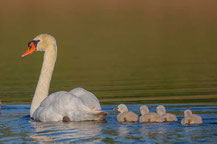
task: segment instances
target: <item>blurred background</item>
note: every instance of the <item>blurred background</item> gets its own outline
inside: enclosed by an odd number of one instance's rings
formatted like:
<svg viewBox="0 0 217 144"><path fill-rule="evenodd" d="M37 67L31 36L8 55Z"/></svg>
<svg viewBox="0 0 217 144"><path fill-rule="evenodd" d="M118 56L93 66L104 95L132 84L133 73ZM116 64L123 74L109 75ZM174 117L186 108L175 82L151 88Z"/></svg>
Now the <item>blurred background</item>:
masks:
<svg viewBox="0 0 217 144"><path fill-rule="evenodd" d="M130 0L84 0L80 1L70 0L57 1L31 0L0 0L0 98L4 104L16 103L17 104L30 103L38 80L43 59L43 53L38 52L24 58L20 58L27 48L27 43L37 35L43 33L47 33L52 35L56 38L58 47L58 56L56 65L51 84L50 93L57 91L64 90L68 91L76 87L82 87L94 93L99 99L102 104L127 103L171 103L204 102L217 102L217 0L211 0L205 2L202 0L166 0L162 1Z"/></svg>

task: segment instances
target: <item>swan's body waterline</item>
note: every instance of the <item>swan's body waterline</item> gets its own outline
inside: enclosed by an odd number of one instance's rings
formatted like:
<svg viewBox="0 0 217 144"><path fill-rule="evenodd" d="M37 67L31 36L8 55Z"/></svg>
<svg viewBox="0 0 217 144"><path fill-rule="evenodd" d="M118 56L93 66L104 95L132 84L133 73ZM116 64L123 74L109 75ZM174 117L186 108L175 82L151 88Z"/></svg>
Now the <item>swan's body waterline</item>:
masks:
<svg viewBox="0 0 217 144"><path fill-rule="evenodd" d="M49 89L52 76L56 60L57 54L57 47L55 38L47 34L42 34L35 37L32 42L29 46L32 46L21 56L23 57L36 51L45 51L43 64L42 67L38 83L32 101L30 112L30 116L35 120L46 122L47 121L60 121L64 119L62 118L66 116L72 121L95 120L102 120L108 114L101 111L101 107L98 100L95 95L88 91L82 88L76 88L69 92L63 91L57 92L52 94L48 96ZM35 42L38 42L36 48Z"/></svg>

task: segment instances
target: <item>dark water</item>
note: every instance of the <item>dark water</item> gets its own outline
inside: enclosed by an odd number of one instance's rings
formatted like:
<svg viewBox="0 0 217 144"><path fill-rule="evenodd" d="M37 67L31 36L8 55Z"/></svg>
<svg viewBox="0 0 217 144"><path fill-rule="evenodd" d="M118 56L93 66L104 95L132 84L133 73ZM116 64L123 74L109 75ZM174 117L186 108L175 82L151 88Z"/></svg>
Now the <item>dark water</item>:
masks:
<svg viewBox="0 0 217 144"><path fill-rule="evenodd" d="M120 123L116 121L116 117L117 113L111 110L116 106L102 106L103 110L109 112L109 114L106 118L106 121L99 122L93 121L64 123L60 122L34 122L28 117L30 105L3 105L3 109L1 110L0 121L0 143L67 143L71 142L80 143L146 143L217 143L217 104L212 103L208 104L204 103L201 104L169 104L165 105L168 112L176 114L178 118L178 122L164 123L142 123L144 124L136 123ZM181 125L180 122L183 117L183 111L190 108L195 113L199 115L203 118L203 124L198 125L186 126ZM137 113L140 105L128 105L128 108ZM154 111L157 105L151 104L149 105L150 111Z"/></svg>

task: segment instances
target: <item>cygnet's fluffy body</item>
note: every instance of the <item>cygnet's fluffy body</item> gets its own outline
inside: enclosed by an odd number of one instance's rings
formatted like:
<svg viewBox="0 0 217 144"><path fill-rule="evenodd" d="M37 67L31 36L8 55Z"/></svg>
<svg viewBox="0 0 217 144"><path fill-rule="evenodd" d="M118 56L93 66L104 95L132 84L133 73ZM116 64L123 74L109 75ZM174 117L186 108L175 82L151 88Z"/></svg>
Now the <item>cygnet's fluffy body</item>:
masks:
<svg viewBox="0 0 217 144"><path fill-rule="evenodd" d="M120 112L117 116L117 121L122 122L137 122L138 120L138 115L135 113L131 111L128 111L128 109L126 105L122 104L121 104L115 109L113 110L116 110Z"/></svg>
<svg viewBox="0 0 217 144"><path fill-rule="evenodd" d="M203 119L199 116L191 113L193 112L190 110L185 110L184 113L184 117L181 122L181 124L186 125L199 124L203 123L202 120Z"/></svg>
<svg viewBox="0 0 217 144"><path fill-rule="evenodd" d="M169 122L174 121L178 121L177 117L176 116L176 115L170 113L166 113L166 110L164 106L160 105L156 108L158 114L162 117L164 121Z"/></svg>
<svg viewBox="0 0 217 144"><path fill-rule="evenodd" d="M141 123L144 122L163 122L163 118L158 114L154 112L149 112L149 110L147 106L145 105L144 105L140 107L140 111L141 115L139 119L139 120Z"/></svg>

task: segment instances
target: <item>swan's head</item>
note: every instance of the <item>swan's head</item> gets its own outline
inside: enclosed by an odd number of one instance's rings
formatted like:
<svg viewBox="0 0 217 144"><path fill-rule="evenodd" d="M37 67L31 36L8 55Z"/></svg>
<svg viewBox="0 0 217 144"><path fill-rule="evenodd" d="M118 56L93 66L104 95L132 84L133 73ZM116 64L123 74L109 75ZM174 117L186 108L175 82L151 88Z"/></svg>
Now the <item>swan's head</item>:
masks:
<svg viewBox="0 0 217 144"><path fill-rule="evenodd" d="M28 48L29 46L28 50L21 56L23 57L27 55L31 54L37 51L45 51L50 48L50 46L54 45L52 46L56 47L56 41L54 37L50 35L46 34L41 34L37 36L32 40L28 43Z"/></svg>
<svg viewBox="0 0 217 144"><path fill-rule="evenodd" d="M161 105L157 106L156 110L157 108L157 113L160 115L162 115L166 114L166 110L164 106L162 105Z"/></svg>
<svg viewBox="0 0 217 144"><path fill-rule="evenodd" d="M184 113L184 117L188 117L192 115L192 111L190 110L185 110Z"/></svg>
<svg viewBox="0 0 217 144"><path fill-rule="evenodd" d="M144 115L149 113L149 111L148 107L145 105L141 106L140 107L140 111L141 115Z"/></svg>
<svg viewBox="0 0 217 144"><path fill-rule="evenodd" d="M119 104L121 105L117 105L119 106L113 110L116 110L122 113L125 112L129 111L128 110L127 106L123 104Z"/></svg>

